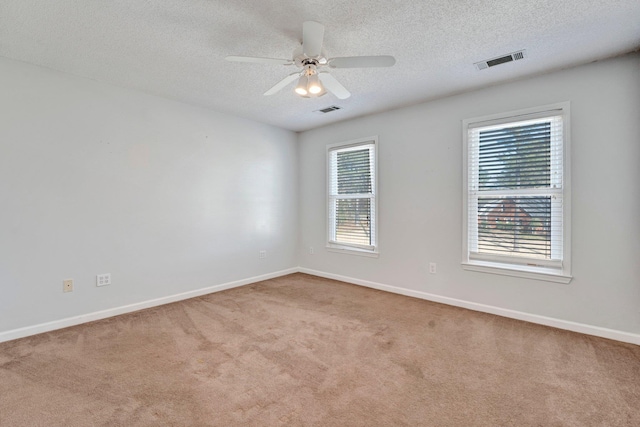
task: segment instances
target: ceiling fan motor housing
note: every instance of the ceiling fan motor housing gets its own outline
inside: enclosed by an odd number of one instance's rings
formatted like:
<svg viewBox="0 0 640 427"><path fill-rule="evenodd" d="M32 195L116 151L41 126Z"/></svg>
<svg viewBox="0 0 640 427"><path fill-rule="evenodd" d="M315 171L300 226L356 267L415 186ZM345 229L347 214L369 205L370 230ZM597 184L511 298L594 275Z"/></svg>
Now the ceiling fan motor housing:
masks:
<svg viewBox="0 0 640 427"><path fill-rule="evenodd" d="M294 64L298 67L302 68L306 65L313 63L314 65L319 66L326 65L328 61L326 57L325 52L322 52L319 56L315 57L309 57L304 54L301 46L294 50L292 57Z"/></svg>

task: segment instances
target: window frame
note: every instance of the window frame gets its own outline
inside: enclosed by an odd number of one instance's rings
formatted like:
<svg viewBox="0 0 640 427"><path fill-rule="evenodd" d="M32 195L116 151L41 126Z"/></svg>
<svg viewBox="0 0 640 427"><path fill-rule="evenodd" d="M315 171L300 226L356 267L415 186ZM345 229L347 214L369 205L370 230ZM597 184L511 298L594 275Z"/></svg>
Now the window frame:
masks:
<svg viewBox="0 0 640 427"><path fill-rule="evenodd" d="M378 257L379 253L379 231L378 208L379 204L378 189L378 152L379 144L377 135L326 145L326 247L328 251L356 255L372 257ZM371 201L372 205L371 212L371 231L372 249L357 245L351 245L332 241L332 231L335 227L332 223L332 195L330 194L332 169L331 166L331 152L366 145L373 145L373 168Z"/></svg>
<svg viewBox="0 0 640 427"><path fill-rule="evenodd" d="M463 144L463 202L462 265L463 269L473 271L533 279L568 284L571 280L571 199L570 140L570 102L565 102L466 119L462 120ZM535 266L515 262L509 263L498 261L489 257L483 260L481 256L470 257L469 238L469 200L470 196L469 169L470 155L469 142L469 134L471 129L496 125L515 123L528 120L548 117L562 115L562 118L562 232L563 255L561 266L547 265L543 262Z"/></svg>

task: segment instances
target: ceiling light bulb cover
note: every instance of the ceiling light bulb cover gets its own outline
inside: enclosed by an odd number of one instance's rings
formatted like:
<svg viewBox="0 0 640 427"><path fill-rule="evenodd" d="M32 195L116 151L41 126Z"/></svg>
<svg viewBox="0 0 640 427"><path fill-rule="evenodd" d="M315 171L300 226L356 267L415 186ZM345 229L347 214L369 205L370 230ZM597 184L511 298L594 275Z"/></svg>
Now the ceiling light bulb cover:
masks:
<svg viewBox="0 0 640 427"><path fill-rule="evenodd" d="M308 84L307 89L309 93L317 95L318 94L323 91L322 90L322 86L318 78L318 75L314 73L314 74L309 76L308 79Z"/></svg>
<svg viewBox="0 0 640 427"><path fill-rule="evenodd" d="M307 88L308 84L308 78L306 74L301 76L295 89L296 93L302 96L304 96L308 94Z"/></svg>

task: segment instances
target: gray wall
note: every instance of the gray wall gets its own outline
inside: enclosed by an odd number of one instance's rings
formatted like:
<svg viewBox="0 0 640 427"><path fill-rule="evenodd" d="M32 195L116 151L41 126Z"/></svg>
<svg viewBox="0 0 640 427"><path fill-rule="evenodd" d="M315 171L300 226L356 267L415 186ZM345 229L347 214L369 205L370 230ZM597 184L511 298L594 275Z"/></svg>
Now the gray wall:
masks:
<svg viewBox="0 0 640 427"><path fill-rule="evenodd" d="M174 295L301 266L313 270L451 298L632 333L640 333L640 74L640 55L636 54L345 122L299 134L175 102L19 63L0 59L0 278L0 333ZM462 119L542 105L571 101L573 208L573 280L569 285L465 271L461 267L462 181ZM379 135L379 258L369 258L326 251L325 145L373 135ZM113 285L95 288L95 274L112 273ZM62 279L74 278L75 291L62 294ZM428 275L428 262L437 262L438 274ZM267 249L267 259L257 257L260 249Z"/></svg>
<svg viewBox="0 0 640 427"><path fill-rule="evenodd" d="M640 57L634 54L405 108L348 121L302 133L299 138L300 202L300 266L304 268L506 309L632 333L640 333ZM563 101L571 102L571 129L573 281L567 285L462 270L462 119L555 103ZM372 135L379 135L379 258L370 258L326 251L325 145ZM437 262L438 274L428 275L428 262ZM308 254L312 245L316 254Z"/></svg>
<svg viewBox="0 0 640 427"><path fill-rule="evenodd" d="M297 205L297 150L295 133L238 118L16 62L0 59L0 250L0 332L6 331L173 295L285 269L296 267ZM111 272L113 285L96 288L95 274ZM62 294L62 279L74 278L75 291ZM258 258L261 249L268 251L265 259Z"/></svg>

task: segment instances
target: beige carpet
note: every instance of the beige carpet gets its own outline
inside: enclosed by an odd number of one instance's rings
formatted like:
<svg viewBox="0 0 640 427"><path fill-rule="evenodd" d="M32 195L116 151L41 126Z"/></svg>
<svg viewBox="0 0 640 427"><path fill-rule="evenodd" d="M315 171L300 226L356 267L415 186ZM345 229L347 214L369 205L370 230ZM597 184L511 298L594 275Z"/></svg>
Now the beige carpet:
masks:
<svg viewBox="0 0 640 427"><path fill-rule="evenodd" d="M84 325L0 344L0 426L467 426L640 426L640 347L446 306L301 274L293 275Z"/></svg>

